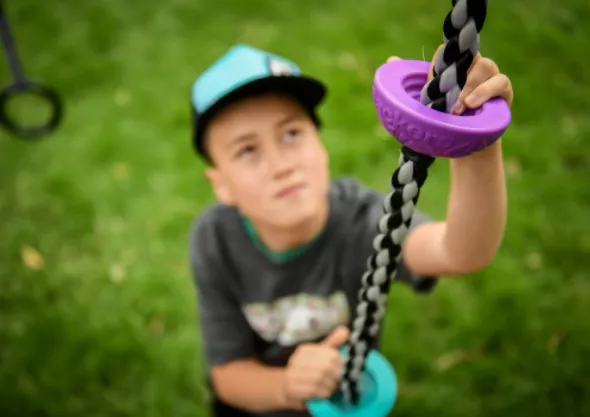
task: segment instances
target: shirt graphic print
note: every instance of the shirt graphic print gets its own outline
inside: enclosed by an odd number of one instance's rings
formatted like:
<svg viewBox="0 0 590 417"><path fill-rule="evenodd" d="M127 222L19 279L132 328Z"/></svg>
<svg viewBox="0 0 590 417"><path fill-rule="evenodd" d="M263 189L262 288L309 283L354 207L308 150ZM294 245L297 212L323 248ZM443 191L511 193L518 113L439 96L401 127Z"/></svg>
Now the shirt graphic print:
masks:
<svg viewBox="0 0 590 417"><path fill-rule="evenodd" d="M253 330L258 333L261 338L271 343L275 342L283 346L292 346L303 342L315 340L325 335L339 325L347 325L349 318L349 310L345 292L338 291L325 298L304 293L284 297L269 303L256 303L247 305L243 308L245 316Z"/></svg>

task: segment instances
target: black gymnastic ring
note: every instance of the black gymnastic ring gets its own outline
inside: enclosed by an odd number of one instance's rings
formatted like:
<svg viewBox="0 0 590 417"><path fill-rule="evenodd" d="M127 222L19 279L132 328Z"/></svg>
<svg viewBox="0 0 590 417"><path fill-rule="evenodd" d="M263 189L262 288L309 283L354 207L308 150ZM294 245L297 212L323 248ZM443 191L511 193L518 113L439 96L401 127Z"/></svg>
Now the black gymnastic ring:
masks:
<svg viewBox="0 0 590 417"><path fill-rule="evenodd" d="M63 104L60 96L56 91L45 85L28 81L10 85L0 91L0 124L8 131L20 139L31 140L38 139L51 133L60 125L63 117ZM13 98L23 94L32 94L42 99L50 105L51 109L51 115L45 123L38 125L21 125L10 118L7 110L8 102Z"/></svg>

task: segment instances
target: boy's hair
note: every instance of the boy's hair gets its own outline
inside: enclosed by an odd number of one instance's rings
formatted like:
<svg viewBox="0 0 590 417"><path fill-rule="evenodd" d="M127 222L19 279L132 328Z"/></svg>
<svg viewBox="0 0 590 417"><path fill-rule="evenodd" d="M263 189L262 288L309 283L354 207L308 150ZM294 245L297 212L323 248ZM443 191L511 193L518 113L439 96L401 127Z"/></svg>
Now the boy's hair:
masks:
<svg viewBox="0 0 590 417"><path fill-rule="evenodd" d="M275 92L287 94L299 102L318 128L320 123L316 113L316 108L323 100L326 94L326 87L318 80L302 75L300 68L294 63L282 57L245 45L238 45L233 47L210 66L193 83L191 94L192 122L192 138L193 146L197 153L207 161L211 162L205 143L205 133L208 122L223 108L234 101L266 92Z"/></svg>

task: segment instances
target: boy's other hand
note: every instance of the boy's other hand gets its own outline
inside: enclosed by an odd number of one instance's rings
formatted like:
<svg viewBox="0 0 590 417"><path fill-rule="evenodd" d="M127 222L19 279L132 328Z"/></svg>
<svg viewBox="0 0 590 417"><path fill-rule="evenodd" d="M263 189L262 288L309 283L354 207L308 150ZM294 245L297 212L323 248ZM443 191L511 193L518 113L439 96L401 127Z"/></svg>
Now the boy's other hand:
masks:
<svg viewBox="0 0 590 417"><path fill-rule="evenodd" d="M340 326L331 332L322 342L315 344L303 344L297 348L291 357L286 368L284 389L286 401L290 408L305 410L305 400L313 398L329 398L337 389L340 381L343 363L338 348L346 343L350 335L350 331L345 326Z"/></svg>

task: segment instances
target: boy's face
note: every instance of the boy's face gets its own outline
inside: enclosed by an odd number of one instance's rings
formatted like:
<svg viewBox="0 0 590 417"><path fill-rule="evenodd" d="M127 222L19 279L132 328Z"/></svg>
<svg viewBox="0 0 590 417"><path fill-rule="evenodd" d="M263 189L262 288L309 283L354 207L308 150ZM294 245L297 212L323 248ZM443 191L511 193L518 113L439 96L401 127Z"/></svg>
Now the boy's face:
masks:
<svg viewBox="0 0 590 417"><path fill-rule="evenodd" d="M246 216L256 222L275 227L285 228L294 227L323 213L326 206L329 181L328 156L313 122L296 101L278 94L268 94L249 98L236 102L226 108L211 121L207 134L208 151L214 165L207 170L207 176L211 182L218 199L225 204L234 205Z"/></svg>

